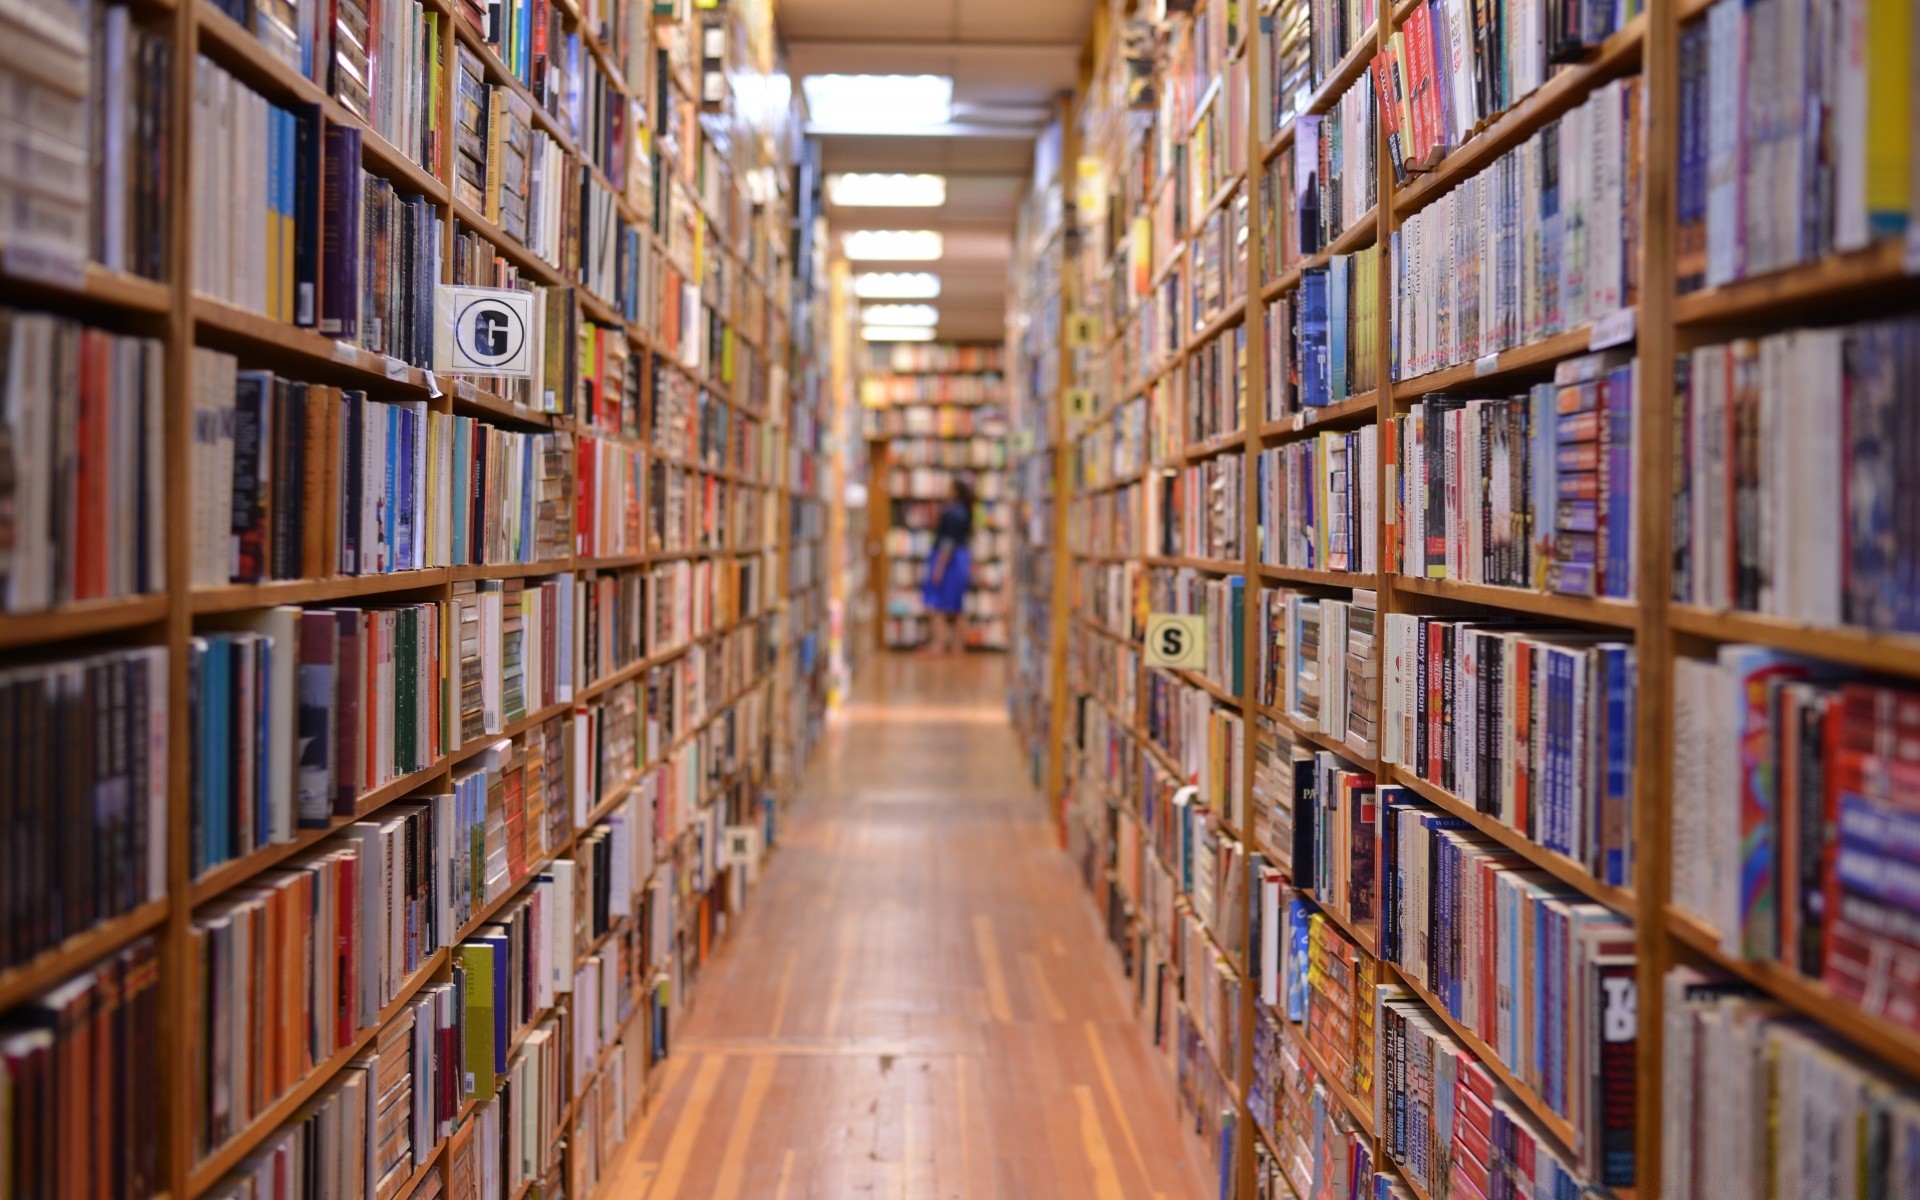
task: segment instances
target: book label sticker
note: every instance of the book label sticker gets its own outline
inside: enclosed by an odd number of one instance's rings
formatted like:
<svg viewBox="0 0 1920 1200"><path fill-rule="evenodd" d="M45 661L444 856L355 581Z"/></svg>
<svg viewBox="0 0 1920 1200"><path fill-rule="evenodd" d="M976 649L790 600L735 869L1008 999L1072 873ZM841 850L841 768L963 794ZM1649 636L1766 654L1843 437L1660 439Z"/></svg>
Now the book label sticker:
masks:
<svg viewBox="0 0 1920 1200"><path fill-rule="evenodd" d="M1076 314L1069 317L1067 324L1066 341L1068 346L1074 348L1082 348L1094 346L1100 340L1100 317L1092 314Z"/></svg>
<svg viewBox="0 0 1920 1200"><path fill-rule="evenodd" d="M440 285L436 289L435 345L433 367L435 371L475 373L525 379L531 376L533 339L533 294L509 289Z"/></svg>
<svg viewBox="0 0 1920 1200"><path fill-rule="evenodd" d="M408 364L396 357L386 356L384 360L384 368L386 377L391 380L406 380L408 376Z"/></svg>
<svg viewBox="0 0 1920 1200"><path fill-rule="evenodd" d="M1086 388L1070 388L1064 393L1069 419L1077 422L1089 419L1094 413L1095 404L1093 390Z"/></svg>
<svg viewBox="0 0 1920 1200"><path fill-rule="evenodd" d="M1474 362L1474 373L1477 378L1495 373L1499 368L1499 355L1497 352L1482 356Z"/></svg>
<svg viewBox="0 0 1920 1200"><path fill-rule="evenodd" d="M1153 613L1148 618L1146 633L1146 664L1151 667L1190 669L1201 669L1206 665L1206 620L1205 616L1165 613Z"/></svg>
<svg viewBox="0 0 1920 1200"><path fill-rule="evenodd" d="M332 356L334 361L358 365L360 360L360 351L359 347L351 343L343 341L335 341Z"/></svg>
<svg viewBox="0 0 1920 1200"><path fill-rule="evenodd" d="M1634 340L1636 329L1636 309L1623 307L1592 323L1590 327L1589 352L1597 351L1625 344Z"/></svg>

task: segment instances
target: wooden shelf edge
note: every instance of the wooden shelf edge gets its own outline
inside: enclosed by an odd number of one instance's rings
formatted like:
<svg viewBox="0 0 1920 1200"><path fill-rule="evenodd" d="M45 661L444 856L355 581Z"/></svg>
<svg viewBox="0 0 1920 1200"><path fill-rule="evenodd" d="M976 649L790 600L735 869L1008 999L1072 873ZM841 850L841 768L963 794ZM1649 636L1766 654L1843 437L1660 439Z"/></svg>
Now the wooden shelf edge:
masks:
<svg viewBox="0 0 1920 1200"><path fill-rule="evenodd" d="M1257 432L1261 440L1277 440L1311 434L1326 426L1342 426L1355 418L1377 416L1378 390L1368 390L1323 407L1306 408L1301 411L1260 425Z"/></svg>
<svg viewBox="0 0 1920 1200"><path fill-rule="evenodd" d="M1467 821L1473 828L1565 884L1578 890L1589 899L1607 906L1637 921L1637 901L1630 890L1607 884L1597 879L1579 862L1538 844L1496 817L1481 812L1463 799L1421 778L1403 766L1390 765L1388 783L1406 788L1449 815Z"/></svg>
<svg viewBox="0 0 1920 1200"><path fill-rule="evenodd" d="M38 612L0 615L0 650L17 650L45 643L83 638L135 628L166 620L170 608L166 594L148 594L130 597L84 601Z"/></svg>
<svg viewBox="0 0 1920 1200"><path fill-rule="evenodd" d="M449 570L445 567L326 578L287 580L193 588L189 606L196 616L291 604L305 604L335 600L363 598L443 586L449 581Z"/></svg>
<svg viewBox="0 0 1920 1200"><path fill-rule="evenodd" d="M1409 403L1431 393L1463 389L1492 389L1516 374L1541 372L1560 361L1590 353L1591 326L1582 326L1576 329L1550 335L1531 343L1496 353L1489 369L1482 370L1477 362L1469 361L1395 382L1392 391L1396 403Z"/></svg>
<svg viewBox="0 0 1920 1200"><path fill-rule="evenodd" d="M1830 256L1815 262L1713 288L1682 294L1674 300L1674 320L1681 327L1740 321L1782 314L1794 315L1813 323L1832 319L1819 311L1819 306L1855 291L1903 283L1908 279L1904 261L1905 244L1899 239L1880 241L1859 251Z"/></svg>
<svg viewBox="0 0 1920 1200"><path fill-rule="evenodd" d="M1518 588L1395 574L1390 577L1391 586L1398 591L1435 598L1556 618L1569 621L1630 631L1638 628L1640 607L1633 601L1569 595Z"/></svg>
<svg viewBox="0 0 1920 1200"><path fill-rule="evenodd" d="M1868 1056L1879 1058L1914 1080L1920 1080L1920 1033L1867 1013L1839 998L1822 982L1805 976L1778 962L1739 959L1722 951L1718 935L1710 926L1671 904L1666 911L1666 931L1677 942L1725 972L1738 977L1838 1035Z"/></svg>
<svg viewBox="0 0 1920 1200"><path fill-rule="evenodd" d="M1920 635L1907 635L1844 627L1821 627L1781 617L1741 611L1712 609L1697 605L1675 604L1669 608L1669 624L1677 632L1722 643L1750 642L1876 672L1900 675L1920 675Z"/></svg>
<svg viewBox="0 0 1920 1200"><path fill-rule="evenodd" d="M0 970L0 1012L30 1000L97 961L101 961L164 925L170 912L170 900L163 896L115 917L108 918L21 963Z"/></svg>
<svg viewBox="0 0 1920 1200"><path fill-rule="evenodd" d="M1381 583L1379 574L1317 569L1300 568L1261 564L1258 569L1261 577L1266 580L1285 583L1298 583L1376 591Z"/></svg>

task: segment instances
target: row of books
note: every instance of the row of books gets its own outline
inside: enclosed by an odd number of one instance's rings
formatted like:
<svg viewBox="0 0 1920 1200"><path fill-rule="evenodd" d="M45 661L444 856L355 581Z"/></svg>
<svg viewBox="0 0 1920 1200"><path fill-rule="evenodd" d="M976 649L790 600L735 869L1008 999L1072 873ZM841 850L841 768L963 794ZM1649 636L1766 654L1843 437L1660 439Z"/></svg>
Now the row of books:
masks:
<svg viewBox="0 0 1920 1200"><path fill-rule="evenodd" d="M1910 526L1909 495L1915 470L1913 419L1904 400L1917 385L1911 350L1920 322L1910 317L1823 329L1803 329L1698 348L1680 358L1684 386L1676 390L1675 597L1683 602L1764 613L1824 626L1851 625L1899 633L1920 631L1920 615L1903 580L1912 573L1908 549L1920 534Z"/></svg>
<svg viewBox="0 0 1920 1200"><path fill-rule="evenodd" d="M325 824L336 814L351 815L361 795L435 763L444 751L441 699L433 682L441 678L442 634L440 606L430 603L381 608L301 609L285 606L210 620L190 642L189 670L192 872L196 874L269 844L291 840L294 828Z"/></svg>
<svg viewBox="0 0 1920 1200"><path fill-rule="evenodd" d="M68 282L84 261L157 280L166 270L167 147L173 134L173 49L164 34L134 22L128 6L68 0L1 17L0 28L18 51L0 70L0 86L23 121L0 177L10 201L0 213L0 241L9 247L10 266Z"/></svg>
<svg viewBox="0 0 1920 1200"><path fill-rule="evenodd" d="M1633 877L1633 776L1638 660L1631 640L1501 621L1482 623L1395 613L1386 616L1382 756L1581 866L1611 886L1629 887Z"/></svg>
<svg viewBox="0 0 1920 1200"><path fill-rule="evenodd" d="M1582 1194L1597 1190L1592 1177L1578 1169L1574 1159L1435 1016L1420 999L1402 987L1386 985L1377 990L1382 1051L1382 1094L1375 1102L1375 1121L1387 1157L1428 1196L1471 1199L1507 1194L1536 1196ZM1415 1193L1396 1188L1392 1194L1409 1197Z"/></svg>
<svg viewBox="0 0 1920 1200"><path fill-rule="evenodd" d="M1920 1095L1911 1081L1840 1045L1775 1002L1728 976L1678 966L1665 977L1661 1129L1663 1193L1685 1200L1701 1200L1712 1186L1749 1191L1765 1188L1765 1179L1801 1179L1821 1188L1845 1187L1847 1180L1885 1180L1900 1191L1912 1177L1913 1147L1920 1142Z"/></svg>
<svg viewBox="0 0 1920 1200"><path fill-rule="evenodd" d="M28 613L76 602L158 592L166 585L162 347L158 340L118 335L55 316L0 308L0 444L8 448L11 467L0 479L0 504L5 507L7 536L0 538L0 596L8 613Z"/></svg>
<svg viewBox="0 0 1920 1200"><path fill-rule="evenodd" d="M250 31L273 54L330 93L346 109L418 165L431 171L437 163L441 124L434 102L451 32L414 0L350 0L343 6L329 6L309 0L272 0L253 4L242 0L219 0L215 7Z"/></svg>
<svg viewBox="0 0 1920 1200"><path fill-rule="evenodd" d="M1261 704L1283 711L1296 724L1347 746L1361 759L1372 760L1381 722L1378 695L1379 668L1373 655L1378 621L1376 592L1356 588L1347 599L1306 594L1283 588L1265 588L1260 597L1262 635L1260 639L1257 693Z"/></svg>
<svg viewBox="0 0 1920 1200"><path fill-rule="evenodd" d="M1676 251L1680 290L1727 284L1903 235L1920 203L1912 160L1909 102L1913 86L1912 15L1899 5L1811 0L1786 0L1750 11L1743 4L1720 0L1681 30Z"/></svg>
<svg viewBox="0 0 1920 1200"><path fill-rule="evenodd" d="M1379 783L1371 772L1355 766L1333 751L1313 750L1310 759L1302 763L1296 754L1292 811L1293 842L1290 855L1293 884L1327 911L1340 915L1351 926L1368 927L1380 919L1375 872L1377 831L1375 818Z"/></svg>
<svg viewBox="0 0 1920 1200"><path fill-rule="evenodd" d="M1642 85L1638 76L1610 81L1522 144L1404 220L1392 239L1394 378L1405 379L1464 363L1602 320L1639 300Z"/></svg>
<svg viewBox="0 0 1920 1200"><path fill-rule="evenodd" d="M1197 788L1194 802L1218 814L1236 827L1243 800L1245 725L1239 714L1216 706L1211 693L1171 672L1153 668L1143 675L1140 693L1140 727L1154 746L1179 766L1186 781Z"/></svg>
<svg viewBox="0 0 1920 1200"><path fill-rule="evenodd" d="M1198 347L1187 357L1184 370L1186 435L1189 443L1206 442L1244 429L1246 420L1245 397L1246 328L1243 322Z"/></svg>
<svg viewBox="0 0 1920 1200"><path fill-rule="evenodd" d="M1150 479L1145 487L1148 510L1146 517L1147 543L1154 553L1166 557L1194 557L1233 561L1241 559L1245 476L1243 456L1226 453L1191 464L1177 474L1165 473Z"/></svg>
<svg viewBox="0 0 1920 1200"><path fill-rule="evenodd" d="M1372 1143L1304 1050L1297 1034L1284 1033L1281 1023L1266 1009L1255 1013L1253 1084L1248 1097L1249 1115L1267 1134L1254 1142L1254 1200L1284 1200L1297 1195L1324 1195L1379 1200L1399 1197L1392 1177L1375 1173Z"/></svg>
<svg viewBox="0 0 1920 1200"><path fill-rule="evenodd" d="M1614 0L1569 6L1538 0L1514 0L1489 21L1465 0L1427 0L1406 12L1384 48L1371 59L1372 81L1384 107L1391 159L1401 180L1430 167L1467 142L1482 125L1535 92L1555 74L1557 64L1574 63L1641 13L1639 0Z"/></svg>
<svg viewBox="0 0 1920 1200"><path fill-rule="evenodd" d="M1629 920L1528 868L1523 860L1400 788L1381 792L1381 954L1461 1027L1474 1033L1545 1110L1566 1120L1576 1133L1578 1169L1605 1186L1631 1186L1634 1180L1635 936Z"/></svg>
<svg viewBox="0 0 1920 1200"><path fill-rule="evenodd" d="M1673 905L1711 928L1729 957L1780 962L1801 975L1822 980L1837 997L1866 1012L1920 1030L1920 944L1914 876L1917 824L1905 791L1913 772L1919 694L1910 688L1876 683L1832 666L1755 646L1726 645L1710 660L1679 658L1675 669L1674 787L1696 801L1675 809L1672 834L1674 862Z"/></svg>
<svg viewBox="0 0 1920 1200"><path fill-rule="evenodd" d="M1553 383L1536 385L1526 394L1507 399L1428 394L1395 424L1401 571L1408 575L1621 599L1634 597L1634 504L1637 362L1619 351L1560 362Z"/></svg>
<svg viewBox="0 0 1920 1200"><path fill-rule="evenodd" d="M451 745L464 746L572 698L577 660L576 578L570 573L545 580L512 579L455 582L450 614L456 661L448 665L452 673L444 711L454 727L447 738Z"/></svg>
<svg viewBox="0 0 1920 1200"><path fill-rule="evenodd" d="M648 493L645 507L649 552L721 551L731 549L749 553L761 551L772 539L760 490L755 486L737 484L719 476L652 458L647 463Z"/></svg>
<svg viewBox="0 0 1920 1200"><path fill-rule="evenodd" d="M1307 98L1350 52L1370 38L1379 15L1376 0L1281 0L1260 15L1259 26L1268 61L1266 78L1271 91L1266 104L1270 134L1277 133L1305 109Z"/></svg>
<svg viewBox="0 0 1920 1200"><path fill-rule="evenodd" d="M1272 565L1308 569L1372 573L1378 569L1377 483L1379 467L1377 425L1367 425L1352 431L1330 431L1263 450L1254 461L1260 562Z"/></svg>
<svg viewBox="0 0 1920 1200"><path fill-rule="evenodd" d="M1299 287L1277 295L1264 311L1267 370L1263 408L1266 421L1325 407L1371 392L1379 386L1377 358L1382 329L1379 319L1379 257L1369 251L1354 255L1334 255L1324 265L1303 270Z"/></svg>
<svg viewBox="0 0 1920 1200"><path fill-rule="evenodd" d="M889 448L889 461L905 467L927 466L951 470L999 470L1005 468L1006 444L1001 438L984 436L949 435L940 438L895 436Z"/></svg>
<svg viewBox="0 0 1920 1200"><path fill-rule="evenodd" d="M1295 118L1290 181L1283 173L1279 202L1291 210L1283 213L1279 264L1282 270L1321 251L1355 226L1369 219L1380 195L1377 150L1379 118L1375 92L1366 78L1355 81L1325 114L1303 114Z"/></svg>
<svg viewBox="0 0 1920 1200"><path fill-rule="evenodd" d="M161 1142L168 1108L154 1100L161 1076L162 1002L159 948L151 938L142 939L0 1017L0 1161L0 1186L8 1196L89 1196L120 1200L145 1200L164 1191Z"/></svg>
<svg viewBox="0 0 1920 1200"><path fill-rule="evenodd" d="M1196 130L1195 137L1205 134L1214 138L1231 134L1240 153L1215 160L1214 171L1232 169L1235 187L1230 197L1209 211L1204 223L1186 242L1187 260L1175 268L1169 279L1185 278L1187 289L1188 334L1199 332L1241 301L1246 286L1248 199L1237 180L1244 170L1244 133L1228 130L1209 120L1204 130ZM1239 69L1239 62L1229 79L1229 87L1244 88ZM1212 179L1213 188L1205 194L1210 200L1226 182ZM1217 96L1214 109L1228 104L1227 94Z"/></svg>
<svg viewBox="0 0 1920 1200"><path fill-rule="evenodd" d="M968 373L997 375L1005 369L1005 347L999 343L875 343L868 344L868 370L903 374L926 373ZM957 386L960 382L950 377L944 386Z"/></svg>

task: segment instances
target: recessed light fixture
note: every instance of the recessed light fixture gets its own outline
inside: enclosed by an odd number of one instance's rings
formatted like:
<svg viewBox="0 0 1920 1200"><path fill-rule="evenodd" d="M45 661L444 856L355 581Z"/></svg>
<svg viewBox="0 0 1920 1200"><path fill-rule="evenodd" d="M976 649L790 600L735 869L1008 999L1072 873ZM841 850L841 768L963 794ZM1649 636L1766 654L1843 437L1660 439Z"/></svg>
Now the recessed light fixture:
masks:
<svg viewBox="0 0 1920 1200"><path fill-rule="evenodd" d="M953 84L950 77L931 75L854 75L830 74L805 76L802 81L810 125L817 130L878 133L923 130L945 125L951 117Z"/></svg>
<svg viewBox="0 0 1920 1200"><path fill-rule="evenodd" d="M864 323L872 325L931 326L938 323L938 311L933 305L919 304L883 304L865 306L860 317Z"/></svg>
<svg viewBox="0 0 1920 1200"><path fill-rule="evenodd" d="M846 233L843 237L843 248L846 258L857 261L937 261L943 256L943 237L939 232L930 230L861 230Z"/></svg>
<svg viewBox="0 0 1920 1200"><path fill-rule="evenodd" d="M855 296L861 299L916 300L937 298L941 292L941 281L938 276L928 273L885 273L865 272L854 276L853 287Z"/></svg>
<svg viewBox="0 0 1920 1200"><path fill-rule="evenodd" d="M829 202L838 207L940 207L946 201L946 178L940 175L925 174L841 173L828 175L826 183Z"/></svg>
<svg viewBox="0 0 1920 1200"><path fill-rule="evenodd" d="M910 341L932 341L934 336L934 331L931 327L921 326L899 326L865 325L861 331L862 338L867 341L891 342Z"/></svg>

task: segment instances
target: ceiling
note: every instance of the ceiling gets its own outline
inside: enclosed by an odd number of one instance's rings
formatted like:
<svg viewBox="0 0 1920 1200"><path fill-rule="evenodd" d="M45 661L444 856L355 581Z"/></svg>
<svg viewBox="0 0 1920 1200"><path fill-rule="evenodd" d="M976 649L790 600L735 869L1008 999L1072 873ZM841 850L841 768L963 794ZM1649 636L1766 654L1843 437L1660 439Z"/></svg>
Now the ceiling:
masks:
<svg viewBox="0 0 1920 1200"><path fill-rule="evenodd" d="M947 178L947 204L937 209L828 208L832 250L839 255L839 235L855 228L933 228L945 234L945 255L939 263L854 263L853 270L932 270L942 277L937 336L944 340L1000 339L1004 332L1004 308L1015 212L1027 186L1034 140L1056 95L1073 87L1095 0L780 0L775 9L795 81L814 74L938 74L954 79L954 116L949 132L931 136L821 135L823 168L827 172L858 171L944 174Z"/></svg>

